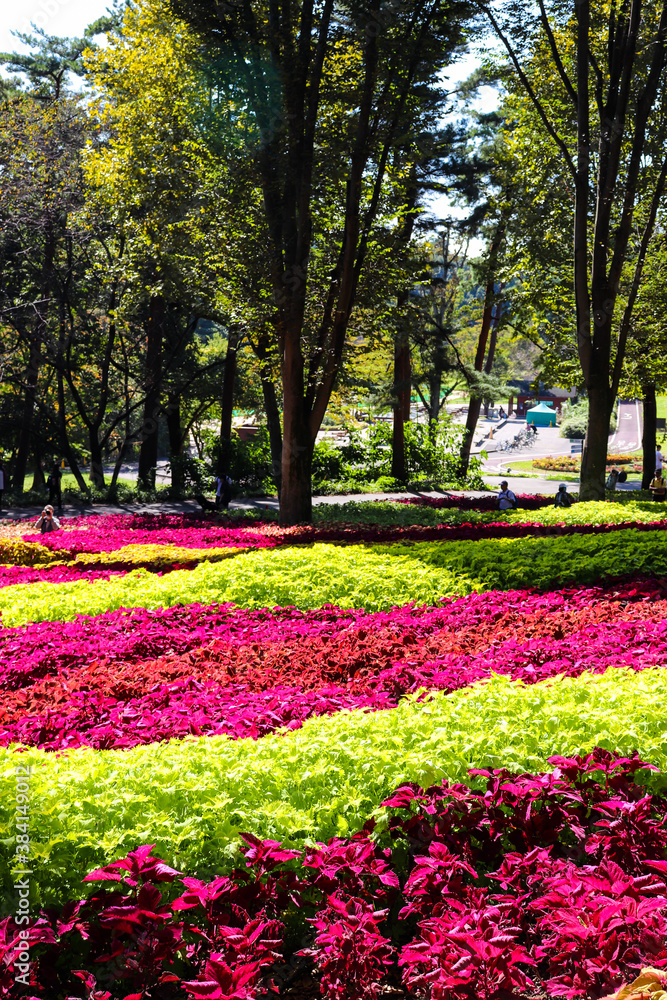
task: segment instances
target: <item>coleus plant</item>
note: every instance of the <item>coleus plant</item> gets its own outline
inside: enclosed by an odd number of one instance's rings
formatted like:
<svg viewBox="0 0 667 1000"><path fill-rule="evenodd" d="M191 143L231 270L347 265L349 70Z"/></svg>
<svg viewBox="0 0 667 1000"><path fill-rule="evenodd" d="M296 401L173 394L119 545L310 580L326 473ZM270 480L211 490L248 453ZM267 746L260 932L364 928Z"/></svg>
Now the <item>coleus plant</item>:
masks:
<svg viewBox="0 0 667 1000"><path fill-rule="evenodd" d="M575 677L584 671L603 672L610 666L643 669L661 662L661 644L667 634L667 602L627 601L628 587L615 592L616 600L604 600L594 591L579 591L571 595L491 594L446 603L435 609L404 608L372 615L358 612L238 612L199 608L103 615L94 624L86 620L61 627L61 634L43 624L22 630L19 636L5 630L5 665L0 659L0 675L7 689L0 711L0 743L23 742L54 750L86 744L98 747L128 747L194 732L258 738L282 726L297 728L307 717L358 708L378 710L394 707L403 696L423 689L452 691L499 672L529 684L559 674ZM150 661L144 654L170 646L179 651ZM103 660L94 658L103 637L114 639ZM300 662L299 687L293 684L294 658ZM609 647L620 650L612 662L608 655ZM12 656L21 644L21 661Z"/></svg>
<svg viewBox="0 0 667 1000"><path fill-rule="evenodd" d="M554 759L551 774L519 775L500 769L472 775L480 786L401 786L384 804L391 814L392 851L372 839L372 826L349 839L337 838L301 853L246 834L241 867L207 882L181 874L155 856L149 844L90 874L86 881L113 884L113 890L97 889L87 901L71 902L59 913L42 914L35 937L35 997L55 999L65 977L64 997L74 995L69 969L76 967L88 996L128 997L128 991L172 997L256 998L270 990L285 961L284 924L301 912L315 933L301 954L311 960L329 1000L363 1000L379 995L383 984L400 970L405 986L416 995L448 1000L519 998L541 980L550 996L595 998L627 981L646 964L667 969L667 890L663 843L656 836L666 809L661 796L648 796L634 777L647 766L637 755L622 758L600 748L584 756ZM620 858L591 865L587 844L596 834L612 800L642 805L637 811L620 814L614 827L603 826L609 850ZM556 837L545 824L530 822L528 804L556 820ZM634 858L629 857L628 834L644 824L650 835L634 838ZM66 956L87 956L87 968L78 969ZM12 926L4 924L4 941L12 941ZM528 826L518 839L513 832L522 822Z"/></svg>

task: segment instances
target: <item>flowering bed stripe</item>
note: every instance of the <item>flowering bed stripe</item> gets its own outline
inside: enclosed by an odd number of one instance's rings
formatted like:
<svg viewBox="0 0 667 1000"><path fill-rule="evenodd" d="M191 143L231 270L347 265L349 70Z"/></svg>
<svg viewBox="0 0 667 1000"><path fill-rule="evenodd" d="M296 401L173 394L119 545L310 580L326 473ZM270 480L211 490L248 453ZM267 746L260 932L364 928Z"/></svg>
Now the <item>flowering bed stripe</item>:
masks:
<svg viewBox="0 0 667 1000"><path fill-rule="evenodd" d="M26 566L0 566L0 589L20 584L43 582L59 583L80 580L93 580L108 579L114 575L122 575L128 569L109 568L82 568L75 565L49 564L48 565Z"/></svg>
<svg viewBox="0 0 667 1000"><path fill-rule="evenodd" d="M336 684L354 675L385 668L407 654L418 663L440 653L480 651L480 641L504 637L517 639L565 635L600 622L664 617L667 584L649 577L609 588L595 587L540 593L519 590L473 594L429 608L405 606L379 612L329 607L322 610L277 609L239 610L224 606L196 604L151 610L142 609L109 611L96 617L80 616L70 622L39 622L17 627L0 628L0 682L5 690L23 687L44 676L63 674L69 681L72 669L116 667L119 682L130 695L142 691L138 663L161 658L154 675L157 682L185 676L198 662L190 658L179 662L178 656L202 648L201 660L210 669L226 669L227 675L217 674L215 679L248 679L246 669L259 659L277 682L288 682L281 661L272 663L264 650L282 647L289 662L299 657L299 683L315 687L304 651L318 646L322 655L315 662L316 675ZM449 632L451 645L421 649L432 632Z"/></svg>
<svg viewBox="0 0 667 1000"><path fill-rule="evenodd" d="M587 670L598 674L615 665L638 670L663 663L667 623L667 600L624 604L632 588L626 587L609 602L594 591L582 591L551 602L535 595L498 593L450 602L441 609L399 609L394 613L350 617L341 612L322 629L323 622L302 615L303 632L289 636L280 630L280 619L255 622L250 641L241 624L253 614L238 612L217 626L215 640L189 652L144 661L86 660L77 668L71 663L29 686L6 692L0 710L0 744L23 742L53 750L84 744L103 748L132 746L189 734L227 734L235 738L263 736L282 726L296 727L309 716L356 708L376 710L394 707L403 695L423 688L452 691L498 672L530 684L561 673L576 676Z"/></svg>
<svg viewBox="0 0 667 1000"><path fill-rule="evenodd" d="M43 543L3 535L0 547L11 567L0 567L0 827L0 881L9 914L25 843L17 774L30 792L31 994L38 1000L90 997L251 997L263 995L310 925L313 931L306 958L328 1000L375 996L402 985L409 994L447 998L547 995L598 997L634 977L644 964L667 968L667 832L666 828L667 596L667 539L652 504L579 504L569 510L494 512L490 497L485 510L352 504L310 528L281 529L274 523L162 516L81 519ZM13 1000L12 956L18 928L0 909L0 1000ZM666 770L651 775L637 756ZM654 973L652 983L667 985L667 973ZM582 587L607 575L617 582ZM238 835L246 844L239 872Z"/></svg>
<svg viewBox="0 0 667 1000"><path fill-rule="evenodd" d="M231 547L251 549L320 542L379 543L387 542L500 538L516 538L528 535L594 534L602 531L634 528L651 531L664 528L665 521L651 504L636 504L631 507L611 503L607 504L581 504L567 510L552 507L541 510L537 517L527 517L525 511L444 511L441 524L411 524L407 525L343 523L280 528L275 522L260 522L242 526L209 525L205 527L171 526L163 524L171 519L156 516L153 528L142 527L129 516L127 526L118 529L108 525L103 517L89 517L87 525L48 535L26 534L23 539L23 546L41 549L40 561L45 561L44 551L51 552L60 561L70 561L83 554L122 553L136 545L158 554L161 549L198 549L200 559L206 558L205 550ZM15 543L7 543L9 551ZM0 543L0 562L3 547ZM69 523L82 521L78 518Z"/></svg>
<svg viewBox="0 0 667 1000"><path fill-rule="evenodd" d="M635 977L648 960L655 967L621 995L660 996L639 989L667 984L667 877L664 796L645 793L646 764L638 757L623 758L597 747L587 756L550 758L554 772L516 775L506 769L471 773L475 788L444 783L424 791L413 784L397 788L383 805L391 812L391 840L378 845L368 831L298 851L245 834L228 876L206 881L170 867L145 844L85 876L91 896L39 914L28 933L32 947L31 992L34 998L70 997L83 978L89 997L101 997L95 986L113 980L126 1000L156 993L168 982L169 996L251 1000L269 979L274 987L288 980L298 954L311 958L332 1000L375 996L400 982L419 995L465 1000L470 997L523 996L539 983L547 995L596 996ZM21 952L18 925L11 916L0 924L0 998L12 997L13 980L6 962L14 945ZM313 930L307 951L296 952L287 930L304 935L308 913Z"/></svg>
<svg viewBox="0 0 667 1000"><path fill-rule="evenodd" d="M302 844L306 837L323 839L358 828L395 785L414 780L424 787L442 779L465 780L468 766L541 770L554 752L567 755L599 745L627 754L637 749L647 761L665 768L667 747L663 720L667 711L667 669L641 671L613 670L597 676L563 677L527 686L500 676L448 695L436 694L425 704L404 699L395 709L377 713L347 712L307 720L300 730L253 741L217 737L185 739L121 750L76 749L59 756L30 748L20 755L21 764L33 766L34 825L30 832L39 863L35 877L44 901L74 894L85 869L128 852L149 833L164 858L203 875L218 871L241 830ZM0 824L9 830L16 752L0 749ZM12 841L0 845L6 856L13 854Z"/></svg>
<svg viewBox="0 0 667 1000"><path fill-rule="evenodd" d="M547 538L529 537L514 539L361 546L320 545L243 553L219 565L203 563L191 571L176 571L160 577L138 570L108 581L27 584L0 589L0 608L3 624L12 626L35 620L71 620L78 614L98 614L106 610L141 605L148 608L198 602L207 603L232 602L242 607L297 606L310 609L331 604L375 610L413 602L433 604L442 596L494 589L512 589L518 585L545 588L576 582L592 583L609 574L649 572L667 576L667 534L661 530L645 534L634 529L605 534Z"/></svg>

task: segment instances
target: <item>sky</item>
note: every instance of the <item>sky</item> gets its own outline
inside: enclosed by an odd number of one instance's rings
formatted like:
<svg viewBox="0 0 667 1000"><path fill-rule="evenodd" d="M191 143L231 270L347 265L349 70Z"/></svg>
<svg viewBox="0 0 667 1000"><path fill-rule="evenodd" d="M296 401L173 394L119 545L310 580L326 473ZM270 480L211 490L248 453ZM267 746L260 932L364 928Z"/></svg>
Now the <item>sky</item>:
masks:
<svg viewBox="0 0 667 1000"><path fill-rule="evenodd" d="M13 29L29 33L31 21L51 35L74 36L81 35L86 26L105 14L110 4L110 0L4 0L0 5L0 51L19 51L20 47L11 33Z"/></svg>

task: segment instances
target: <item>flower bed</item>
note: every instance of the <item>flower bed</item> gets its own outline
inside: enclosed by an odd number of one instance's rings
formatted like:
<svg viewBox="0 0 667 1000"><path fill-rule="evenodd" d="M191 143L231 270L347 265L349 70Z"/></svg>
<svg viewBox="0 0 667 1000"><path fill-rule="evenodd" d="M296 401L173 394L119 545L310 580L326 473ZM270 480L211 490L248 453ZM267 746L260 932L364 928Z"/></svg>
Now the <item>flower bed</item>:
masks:
<svg viewBox="0 0 667 1000"><path fill-rule="evenodd" d="M576 583L592 583L604 577L614 578L644 572L667 576L667 533L638 528L554 536L527 535L516 538L357 545L344 546L321 543L303 547L252 550L218 564L206 561L187 571L175 571L160 577L140 569L106 580L78 580L56 584L41 582L0 588L0 611L3 623L10 626L38 620L73 620L77 614L98 615L108 610L140 606L152 609L190 603L232 603L244 608L286 606L317 608L332 604L345 608L362 607L373 611L407 603L434 604L444 596L494 589L507 590L520 586L544 589Z"/></svg>
<svg viewBox="0 0 667 1000"><path fill-rule="evenodd" d="M529 684L557 675L577 676L586 671L598 674L615 665L640 670L663 663L667 624L667 603L658 585L646 581L651 600L627 602L635 588L616 589L613 602L603 590L585 590L566 595L487 594L451 602L438 609L403 609L372 615L331 611L326 615L293 612L268 618L251 612L236 612L223 619L214 609L201 609L196 641L201 641L204 616L210 614L214 639L187 651L151 659L122 659L91 658L91 645L69 635L65 642L47 641L44 628L36 632L37 645L18 670L11 652L0 660L0 679L6 692L0 710L0 744L21 742L52 750L85 744L97 747L125 747L192 734L224 734L237 738L258 738L283 726L294 728L311 716L358 708L377 710L395 707L402 696L422 689L452 691L499 672ZM138 633L145 627L154 640L159 628L156 621L136 613L122 620L139 646ZM99 632L103 636L114 617L108 615ZM299 684L294 685L294 663L299 662ZM160 644L169 649L169 629Z"/></svg>
<svg viewBox="0 0 667 1000"><path fill-rule="evenodd" d="M580 457L562 456L564 457L546 457L533 460L533 468L555 471L565 471L578 472L581 465ZM641 456L629 454L608 454L606 461L607 471L616 466L625 466L630 465L634 471L642 471L642 460Z"/></svg>
<svg viewBox="0 0 667 1000"><path fill-rule="evenodd" d="M667 835L665 828L667 673L667 538L651 504L583 504L557 512L549 501L534 513L380 504L373 523L370 504L350 508L355 520L286 530L273 523L212 524L202 518L119 518L82 520L47 541L13 540L12 566L0 570L0 684L0 825L0 876L7 913L14 913L16 874L27 857L17 834L28 827L31 868L30 986L16 994L13 976L18 926L0 913L0 999L173 1000L208 996L252 1000L277 992L302 999L301 969L328 1000L370 1000L383 995L434 1000L552 996L599 998L634 978L644 965L667 969ZM30 820L17 819L17 762L29 788Z"/></svg>
<svg viewBox="0 0 667 1000"><path fill-rule="evenodd" d="M496 674L480 683L448 693L434 692L426 701L406 697L386 712L346 711L308 718L297 730L270 734L256 740L231 740L225 736L194 736L120 750L79 747L58 755L33 747L20 753L21 764L32 769L31 794L40 807L31 818L31 834L43 860L33 877L44 901L61 901L76 894L84 866L103 864L144 842L147 829L168 863L178 863L206 878L226 871L230 849L242 831L280 839L296 849L308 838L323 840L357 831L396 785L412 780L425 788L438 781L464 781L469 767L543 770L554 753L568 755L602 745L626 756L638 748L650 762L664 769L667 757L663 718L667 708L667 669L654 668L638 672L618 668L601 674L561 677L527 685ZM0 821L6 830L10 826L16 754L9 748L0 748ZM4 842L0 848L6 858L11 848Z"/></svg>
<svg viewBox="0 0 667 1000"><path fill-rule="evenodd" d="M38 962L34 980L71 989L78 975L92 989L112 973L134 997L152 993L162 983L179 984L181 997L252 997L289 977L285 938L295 913L307 914L314 931L301 950L318 968L327 995L344 1000L373 996L388 979L419 995L447 998L517 996L539 984L551 995L583 998L633 978L644 964L667 968L667 906L665 800L635 781L647 768L639 757L619 758L599 748L585 756L551 758L552 772L516 775L505 769L470 772L481 788L443 783L424 791L414 784L401 786L382 804L390 816L391 848L371 839L372 827L351 838L321 843L303 852L286 849L279 843L246 835L229 875L208 881L186 875L163 862L148 844L85 876L93 891L87 899L41 915L31 933ZM76 950L88 972L75 972L59 959ZM10 917L1 926L8 951L20 928ZM3 969L0 988L12 986ZM126 960L120 968L113 958L122 952Z"/></svg>

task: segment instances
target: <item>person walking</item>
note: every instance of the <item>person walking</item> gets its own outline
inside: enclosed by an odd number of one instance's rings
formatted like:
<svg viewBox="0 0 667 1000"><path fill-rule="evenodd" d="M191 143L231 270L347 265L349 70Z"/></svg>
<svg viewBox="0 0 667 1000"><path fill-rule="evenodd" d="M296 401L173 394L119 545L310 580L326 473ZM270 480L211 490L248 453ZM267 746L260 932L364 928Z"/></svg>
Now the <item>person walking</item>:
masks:
<svg viewBox="0 0 667 1000"><path fill-rule="evenodd" d="M662 473L663 465L663 455L661 449L661 445L657 443L656 448L656 459L655 463L656 469L659 469Z"/></svg>
<svg viewBox="0 0 667 1000"><path fill-rule="evenodd" d="M667 485L663 477L661 468L656 468L655 476L651 483L649 488L653 495L654 501L664 501L667 490Z"/></svg>
<svg viewBox="0 0 667 1000"><path fill-rule="evenodd" d="M55 462L52 470L47 480L47 485L49 493L49 502L52 506L57 503L58 510L62 513L62 503L61 482L62 474L59 465Z"/></svg>
<svg viewBox="0 0 667 1000"><path fill-rule="evenodd" d="M215 481L215 485L216 499L215 503L216 509L222 508L227 510L231 499L231 493L232 479L225 473L219 473Z"/></svg>
<svg viewBox="0 0 667 1000"><path fill-rule="evenodd" d="M510 490L509 490L507 481L501 481L501 490L498 496L498 506L500 511L511 509L515 509L517 506L517 500L515 494Z"/></svg>
<svg viewBox="0 0 667 1000"><path fill-rule="evenodd" d="M561 483L555 496L554 506L558 507L569 508L573 504L573 499L567 492L567 484Z"/></svg>

